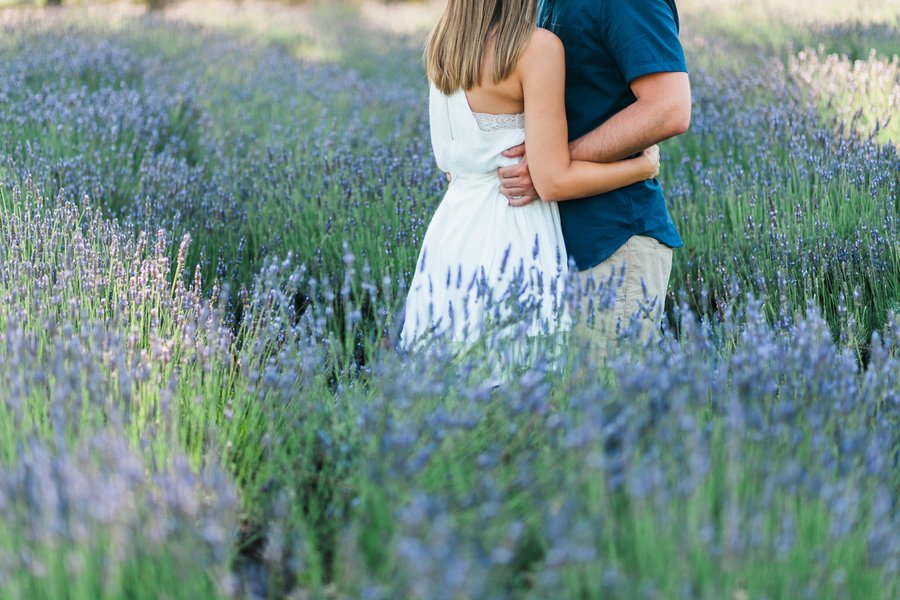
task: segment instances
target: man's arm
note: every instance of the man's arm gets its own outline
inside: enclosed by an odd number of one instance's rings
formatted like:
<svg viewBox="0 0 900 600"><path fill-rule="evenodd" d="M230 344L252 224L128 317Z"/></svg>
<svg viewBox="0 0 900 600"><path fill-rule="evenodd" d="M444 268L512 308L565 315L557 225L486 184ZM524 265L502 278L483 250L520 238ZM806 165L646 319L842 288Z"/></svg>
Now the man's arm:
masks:
<svg viewBox="0 0 900 600"><path fill-rule="evenodd" d="M636 101L587 134L569 144L572 159L595 162L612 162L632 156L659 142L684 133L689 128L691 112L691 92L687 72L658 72L635 78L630 85ZM506 157L523 157L522 163L500 169L501 186L500 193L506 195L514 207L530 203L538 197L529 172L524 144L503 152Z"/></svg>
<svg viewBox="0 0 900 600"><path fill-rule="evenodd" d="M659 72L635 78L630 85L636 101L587 134L569 144L573 160L583 160L595 162L612 162L626 158L664 140L684 133L690 125L691 111L691 94L688 74L683 72Z"/></svg>

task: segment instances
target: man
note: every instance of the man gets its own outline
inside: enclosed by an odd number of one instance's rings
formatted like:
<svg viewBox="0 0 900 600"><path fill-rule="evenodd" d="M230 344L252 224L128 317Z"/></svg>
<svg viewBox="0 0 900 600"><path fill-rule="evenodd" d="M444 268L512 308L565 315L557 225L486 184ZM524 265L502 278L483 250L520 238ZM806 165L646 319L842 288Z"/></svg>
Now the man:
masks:
<svg viewBox="0 0 900 600"><path fill-rule="evenodd" d="M572 159L599 162L611 162L631 156L654 144L687 131L690 122L691 98L684 53L678 38L679 21L674 0L540 0L539 25L554 32L562 40L566 55L566 108ZM628 327L632 318L638 318L644 338L658 329L672 265L672 249L684 245L667 210L660 184L653 179L602 195L559 203L561 225L569 259L573 260L582 289L611 280L618 285L613 310L580 318L581 326L595 343L599 358L605 358L609 344ZM520 165L500 169L501 190L513 206L521 206L538 198L530 178L523 144L504 153L508 156L522 156ZM585 307L597 305L597 300L582 303Z"/></svg>

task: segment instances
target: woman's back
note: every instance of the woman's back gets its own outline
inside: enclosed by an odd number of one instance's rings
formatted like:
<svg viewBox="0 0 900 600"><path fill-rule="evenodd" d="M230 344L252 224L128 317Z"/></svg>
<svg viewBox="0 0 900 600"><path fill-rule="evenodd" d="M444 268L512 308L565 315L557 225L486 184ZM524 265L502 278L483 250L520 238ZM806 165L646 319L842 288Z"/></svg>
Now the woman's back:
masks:
<svg viewBox="0 0 900 600"><path fill-rule="evenodd" d="M501 167L516 163L517 159L503 157L502 152L524 142L524 114L510 114L476 113L472 111L464 90L458 90L455 94L447 95L430 85L429 112L432 144L438 167L451 175L452 180L472 175L489 175L499 189L496 170Z"/></svg>
<svg viewBox="0 0 900 600"><path fill-rule="evenodd" d="M453 176L463 173L492 173L496 179L496 169L516 163L520 159L512 159L502 156L502 152L523 143L525 132L524 95L518 64L522 57L511 65L511 71L505 79L496 82L493 77L495 65L496 34L492 33L485 43L479 81L468 90L460 88L449 94L440 91L434 81L430 83L430 118L433 147L439 168ZM526 48L537 29L532 27L532 35L525 38ZM541 29L539 34L554 35Z"/></svg>
<svg viewBox="0 0 900 600"><path fill-rule="evenodd" d="M496 83L492 76L494 69L496 40L496 36L491 36L485 44L483 61L481 67L481 77L479 83L466 91L468 103L472 110L477 113L490 114L517 114L524 112L524 96L522 88L522 83L516 68L518 61L508 77Z"/></svg>

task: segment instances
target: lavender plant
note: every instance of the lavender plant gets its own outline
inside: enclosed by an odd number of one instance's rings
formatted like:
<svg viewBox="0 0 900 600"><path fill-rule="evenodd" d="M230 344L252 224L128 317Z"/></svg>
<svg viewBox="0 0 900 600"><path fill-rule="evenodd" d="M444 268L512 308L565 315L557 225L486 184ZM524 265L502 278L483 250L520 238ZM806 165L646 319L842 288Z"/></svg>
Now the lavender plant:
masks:
<svg viewBox="0 0 900 600"><path fill-rule="evenodd" d="M122 232L116 222L105 219L89 205L56 204L43 199L30 184L23 193L16 189L0 211L1 239L0 292L5 300L0 315L5 340L2 384L6 390L2 422L7 434L2 457L10 463L17 454L16 443L32 435L71 443L98 428L113 424L135 442L144 439L155 456L167 457L169 445L181 439L189 446L196 465L211 433L208 426L220 417L235 367L230 353L233 334L224 321L222 307L201 296L199 271L189 286L184 271L189 238L183 238L174 264L169 263L170 244L161 230L153 237Z"/></svg>
<svg viewBox="0 0 900 600"><path fill-rule="evenodd" d="M15 465L4 466L0 473L0 582L4 597L12 599L55 598L77 599L100 598L234 598L234 576L230 573L231 535L236 517L236 493L222 470L211 467L195 474L184 455L175 454L171 461L147 465L145 457L117 432L107 430L83 437L73 449L33 439L21 447Z"/></svg>
<svg viewBox="0 0 900 600"><path fill-rule="evenodd" d="M626 353L612 365L613 382L604 384L571 346L573 367L564 381L538 365L509 386L492 391L479 372L480 358L448 371L407 358L380 377L384 391L366 399L361 414L364 445L356 525L342 542L347 564L352 566L347 594L352 597L545 597L549 596L715 598L746 594L750 597L891 597L897 589L896 522L898 372L896 321L890 325L886 341L877 336L868 372L860 373L854 356L832 344L830 330L815 308L788 331L765 326L760 304L752 299L718 327L700 322L685 309L680 340L665 339L661 349L646 349L637 357ZM718 339L739 340L723 354Z"/></svg>

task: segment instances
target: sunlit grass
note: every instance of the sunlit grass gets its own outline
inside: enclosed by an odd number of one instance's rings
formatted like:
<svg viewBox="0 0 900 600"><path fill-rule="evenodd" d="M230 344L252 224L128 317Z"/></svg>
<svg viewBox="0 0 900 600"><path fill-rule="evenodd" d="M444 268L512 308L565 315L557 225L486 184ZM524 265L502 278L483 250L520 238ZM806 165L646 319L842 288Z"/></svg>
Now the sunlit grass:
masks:
<svg viewBox="0 0 900 600"><path fill-rule="evenodd" d="M900 56L895 55L892 61L877 58L874 52L865 60L852 61L845 56L823 55L821 51L808 49L801 52L789 62L790 73L806 86L810 99L817 104L824 114L831 116L839 122L846 133L858 135L872 135L878 143L900 145L900 83Z"/></svg>

